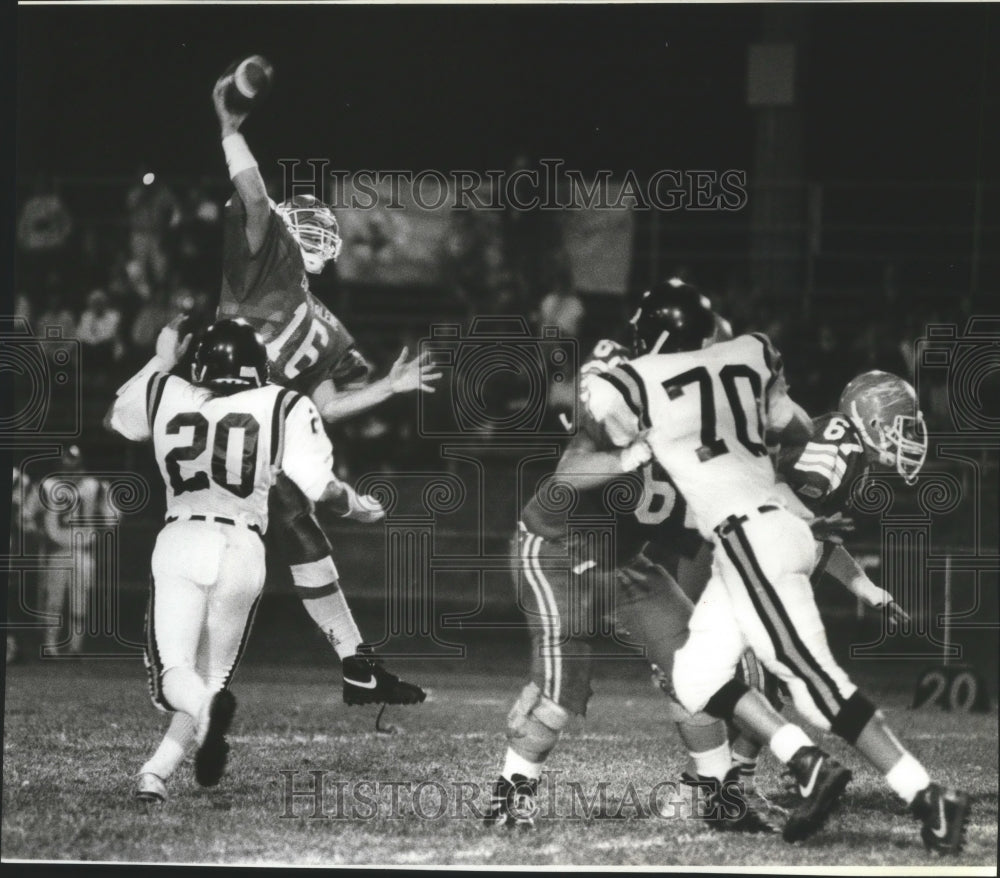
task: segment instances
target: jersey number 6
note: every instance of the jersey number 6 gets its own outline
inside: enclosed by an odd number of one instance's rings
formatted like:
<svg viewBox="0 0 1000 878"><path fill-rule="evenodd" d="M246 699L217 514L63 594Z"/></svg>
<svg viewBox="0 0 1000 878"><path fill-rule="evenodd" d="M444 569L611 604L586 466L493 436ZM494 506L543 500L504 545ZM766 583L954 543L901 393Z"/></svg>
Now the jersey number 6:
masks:
<svg viewBox="0 0 1000 878"><path fill-rule="evenodd" d="M259 423L251 414L231 412L220 419L216 426L210 465L211 477L214 482L239 497L247 497L253 492L258 452ZM165 464L175 496L190 491L204 490L209 487L209 474L201 469L186 479L181 476L180 461L194 461L203 454L207 446L209 422L200 412L186 412L175 415L165 426L167 435L177 435L185 427L193 427L190 444L173 448L165 457ZM231 481L228 463L233 429L242 430L242 446L239 450L240 467L237 482Z"/></svg>

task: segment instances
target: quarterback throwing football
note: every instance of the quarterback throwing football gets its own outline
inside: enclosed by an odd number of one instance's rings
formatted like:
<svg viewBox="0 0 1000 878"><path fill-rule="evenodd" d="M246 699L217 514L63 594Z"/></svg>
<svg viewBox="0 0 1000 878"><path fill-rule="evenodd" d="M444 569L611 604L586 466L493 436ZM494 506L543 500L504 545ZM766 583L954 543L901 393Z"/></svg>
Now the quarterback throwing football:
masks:
<svg viewBox="0 0 1000 878"><path fill-rule="evenodd" d="M274 382L309 396L325 422L339 421L358 414L401 392L433 392L433 382L442 376L420 359L408 361L405 348L386 377L369 383L370 367L344 326L310 291L308 275L321 273L327 262L336 260L342 244L333 210L312 195L299 195L276 205L269 199L258 166L239 130L247 114L229 109L225 95L233 74L218 79L213 94L227 166L235 191L224 211L223 274L218 316L245 319L260 333L265 343ZM288 560L296 593L343 662L343 700L349 704L380 703L410 704L424 701L424 690L391 674L369 654L342 591L331 547L306 496L288 479L279 477L271 497L271 516Z"/></svg>

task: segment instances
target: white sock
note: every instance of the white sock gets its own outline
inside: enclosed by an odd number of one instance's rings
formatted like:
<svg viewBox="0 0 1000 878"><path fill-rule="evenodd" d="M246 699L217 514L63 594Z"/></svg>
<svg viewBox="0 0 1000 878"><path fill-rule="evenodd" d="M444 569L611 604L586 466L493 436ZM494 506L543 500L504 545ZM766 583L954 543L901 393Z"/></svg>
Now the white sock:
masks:
<svg viewBox="0 0 1000 878"><path fill-rule="evenodd" d="M695 753L690 753L698 776L715 778L721 781L725 778L731 767L731 754L729 744L726 742L711 750Z"/></svg>
<svg viewBox="0 0 1000 878"><path fill-rule="evenodd" d="M905 803L910 804L918 793L929 785L930 778L923 766L909 753L905 752L896 764L886 775L886 780L891 789L902 798Z"/></svg>
<svg viewBox="0 0 1000 878"><path fill-rule="evenodd" d="M181 711L189 715L197 721L206 701L211 693L199 674L190 667L178 666L169 669L163 673L161 682L163 696L167 703L177 711Z"/></svg>
<svg viewBox="0 0 1000 878"><path fill-rule="evenodd" d="M530 779L538 779L541 773L542 763L531 762L518 754L512 748L508 748L503 769L501 774L508 780L512 780L514 775L518 774Z"/></svg>
<svg viewBox="0 0 1000 878"><path fill-rule="evenodd" d="M810 746L814 744L801 728L790 723L784 725L776 731L769 742L769 747L774 754L782 763L787 764L798 750L804 746Z"/></svg>
<svg viewBox="0 0 1000 878"><path fill-rule="evenodd" d="M159 746L150 759L140 769L140 773L152 773L164 780L168 779L181 764L187 750L195 738L195 727L193 719L185 713L174 713L167 731Z"/></svg>
<svg viewBox="0 0 1000 878"><path fill-rule="evenodd" d="M323 632L341 659L354 656L363 641L350 609L341 590L338 588L331 593L316 597L303 595L303 604L317 625Z"/></svg>

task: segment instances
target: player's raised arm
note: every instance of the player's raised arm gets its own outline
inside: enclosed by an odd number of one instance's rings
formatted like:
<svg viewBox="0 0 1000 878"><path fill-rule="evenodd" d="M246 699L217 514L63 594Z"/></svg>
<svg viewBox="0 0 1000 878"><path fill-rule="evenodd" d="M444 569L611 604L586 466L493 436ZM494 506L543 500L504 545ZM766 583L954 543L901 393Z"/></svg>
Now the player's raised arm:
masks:
<svg viewBox="0 0 1000 878"><path fill-rule="evenodd" d="M265 185L256 161L239 129L247 116L247 112L235 112L227 107L225 97L226 90L232 79L232 73L218 79L213 90L213 100L221 131L222 145L231 179L245 210L245 232L251 256L256 254L264 243L270 219L271 209Z"/></svg>
<svg viewBox="0 0 1000 878"><path fill-rule="evenodd" d="M150 425L148 415L150 389L157 375L163 379L184 355L192 340L191 334L181 339L178 330L184 316L179 316L162 329L157 339L155 355L137 373L118 389L115 399L105 416L103 424L106 429L116 432L132 441L141 441L150 438Z"/></svg>

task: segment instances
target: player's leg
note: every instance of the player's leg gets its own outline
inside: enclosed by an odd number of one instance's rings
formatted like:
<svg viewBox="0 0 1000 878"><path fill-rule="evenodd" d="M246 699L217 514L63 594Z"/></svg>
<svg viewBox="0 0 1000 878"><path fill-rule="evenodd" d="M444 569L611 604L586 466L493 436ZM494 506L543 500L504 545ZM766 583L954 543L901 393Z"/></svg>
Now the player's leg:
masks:
<svg viewBox="0 0 1000 878"><path fill-rule="evenodd" d="M343 663L344 681L344 701L349 704L379 703L408 704L422 702L426 695L420 687L403 681L386 670L364 647L362 637L340 586L339 575L331 553L331 547L314 514L312 505L290 479L280 474L270 494L270 528L273 539L281 545L292 575L294 589L310 616L326 637Z"/></svg>
<svg viewBox="0 0 1000 878"><path fill-rule="evenodd" d="M195 778L201 786L213 786L222 779L230 747L226 738L236 706L236 701L229 688L248 641L265 580L265 552L262 540L255 532L240 526L221 526L220 532L226 542L223 561L216 583L212 588L198 652L198 667L211 694L203 721L199 723L199 746L195 756Z"/></svg>
<svg viewBox="0 0 1000 878"><path fill-rule="evenodd" d="M776 549L779 540L786 548L792 543L794 531L800 531L793 544L814 555L814 547L805 545L812 535L806 525L785 511L753 518L742 528L737 528L723 544L748 586L747 593L762 609L760 620L766 624L778 660L773 670L790 669L794 676L785 678L797 709L822 728L828 728L854 746L885 776L888 785L924 823L924 842L930 847L949 852L958 851L970 801L965 794L933 784L925 768L903 747L884 722L875 705L850 680L831 654L812 588L801 569L806 565L787 560L791 553L785 552L785 568ZM783 520L780 527L775 527L771 515Z"/></svg>
<svg viewBox="0 0 1000 878"><path fill-rule="evenodd" d="M697 774L723 778L730 768L728 740L725 724L704 714L692 715L677 702L671 686L675 653L688 637L688 624L694 605L665 568L640 554L616 572L616 619L632 641L643 645L669 703L669 713L683 742L691 755Z"/></svg>
<svg viewBox="0 0 1000 878"><path fill-rule="evenodd" d="M76 656L82 653L89 613L89 603L93 584L96 573L95 565L96 561L93 551L86 549L79 554L79 565L71 577L68 591L69 653Z"/></svg>
<svg viewBox="0 0 1000 878"><path fill-rule="evenodd" d="M72 571L67 569L68 559L59 558L49 554L44 561L44 565L39 572L39 587L43 612L50 617L43 632L43 655L55 655L60 644L65 642L62 636L63 615Z"/></svg>
<svg viewBox="0 0 1000 878"><path fill-rule="evenodd" d="M697 604L689 626L691 633L688 641L675 658L674 685L681 703L693 713L700 710L725 721L734 721L752 736L767 743L778 759L787 765L805 787L805 794L785 825L784 836L789 842L804 838L818 830L850 779L850 773L816 747L801 728L782 719L762 693L736 678L734 672L746 644L761 639L754 627L753 608L745 607L740 590L726 582L736 574L719 548L716 552L714 573ZM773 651L767 655L767 642L753 648L766 664L774 661Z"/></svg>
<svg viewBox="0 0 1000 878"><path fill-rule="evenodd" d="M175 772L196 735L197 720L207 702L210 691L196 669L197 654L207 604L206 581L215 578L221 565L221 545L205 535L209 530L197 522L176 522L166 526L158 537L152 560L152 574L146 621L147 641L144 656L153 704L160 710L173 713L168 729L156 750L140 769L135 795L140 800L151 803L162 802L166 796L165 782Z"/></svg>
<svg viewBox="0 0 1000 878"><path fill-rule="evenodd" d="M159 803L166 799L166 782L175 772L182 762L188 750L195 740L195 726L194 719L186 713L176 712L172 716L167 731L154 753L139 770L136 798L149 803Z"/></svg>
<svg viewBox="0 0 1000 878"><path fill-rule="evenodd" d="M290 479L280 473L269 497L269 542L280 545L284 559L288 563L292 576L294 589L310 616L324 634L341 659L355 655L362 642L362 638L339 585L339 575L331 554L331 546L315 518L312 504Z"/></svg>
<svg viewBox="0 0 1000 878"><path fill-rule="evenodd" d="M531 631L531 679L515 701L507 717L508 747L500 777L494 786L488 823L500 826L531 825L534 807L534 797L543 766L573 715L584 716L590 696L591 646L573 630L569 614L571 588L576 590L585 611L594 604L583 600L585 590L595 586L570 571L575 565L564 545L551 543L522 530L515 541L512 553L512 567L518 605L525 614Z"/></svg>
<svg viewBox="0 0 1000 878"><path fill-rule="evenodd" d="M654 546L662 563L675 578L681 590L692 601L698 600L712 574L714 552L712 543L702 540L693 546L686 536L679 551L675 547L659 545ZM758 796L767 807L775 807L756 791L756 768L760 749L767 743L749 733L733 722L728 722L727 729L733 767L737 769L745 793ZM767 687L777 682L772 675L766 675L752 651L748 649L744 653L738 666L738 676L748 682L749 686L764 692L769 701L777 707L778 702Z"/></svg>

